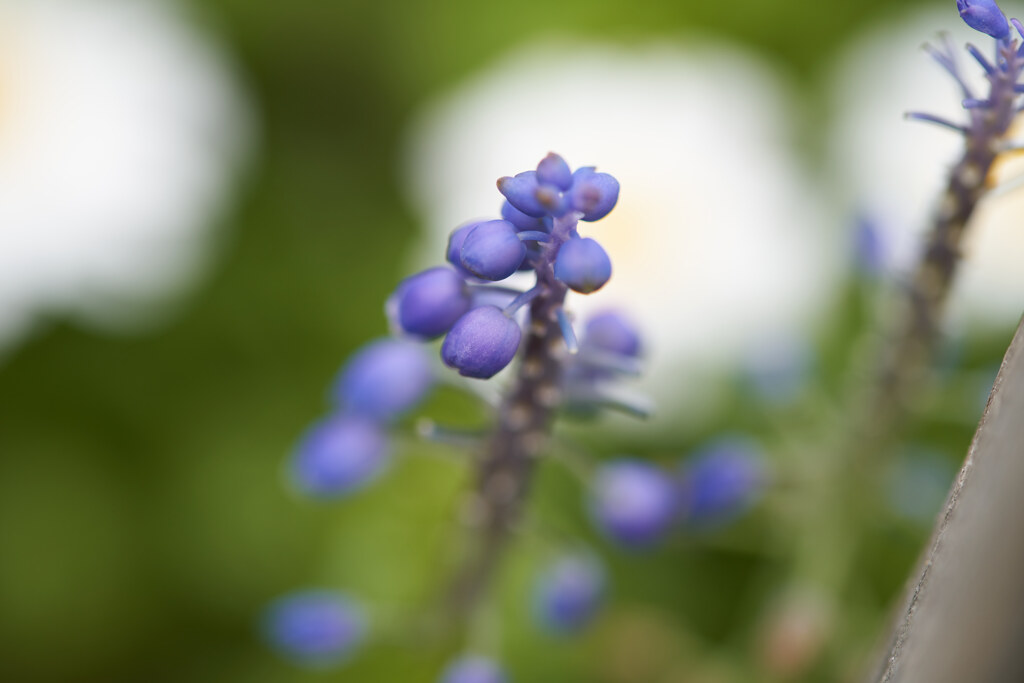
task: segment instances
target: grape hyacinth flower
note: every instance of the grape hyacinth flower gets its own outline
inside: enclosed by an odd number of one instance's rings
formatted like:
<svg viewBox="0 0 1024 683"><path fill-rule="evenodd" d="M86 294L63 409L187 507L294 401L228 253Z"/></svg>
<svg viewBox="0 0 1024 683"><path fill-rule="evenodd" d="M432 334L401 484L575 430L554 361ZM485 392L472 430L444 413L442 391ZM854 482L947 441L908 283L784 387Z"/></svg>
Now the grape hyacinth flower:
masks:
<svg viewBox="0 0 1024 683"><path fill-rule="evenodd" d="M463 376L479 380L491 378L522 356L517 372L497 410L496 424L477 461L473 520L481 537L480 549L457 571L449 604L455 616L465 617L488 585L497 560L520 516L538 456L542 456L555 414L573 394L572 402L589 402L595 410L610 403L599 391L584 396L573 387L609 383L622 374L635 373L641 341L632 324L619 314L608 314L589 323L582 352L564 302L569 289L588 294L602 287L611 275L611 260L595 239L579 236L579 223L604 218L618 202L619 184L613 177L588 166L573 172L564 159L551 152L533 170L497 180L505 199L501 219L473 221L453 230L444 253L450 265L430 268L403 279L387 302L385 311L397 338L379 339L358 350L342 369L331 391L336 412L307 431L290 462L293 481L303 493L316 497L341 497L365 486L381 474L391 458L388 430L425 398L435 379L419 343L442 337L440 360ZM600 516L617 539L632 547L652 543L671 514L672 501L660 497L672 488L669 478L633 460L620 471L612 466L598 485ZM538 613L550 628L564 632L580 628L595 610L603 591L604 573L592 558L570 557L551 568L538 586ZM447 683L499 683L507 679L491 660L467 656L452 664L441 679ZM534 285L522 291L499 283L521 270L534 273ZM297 622L310 613L319 618L315 609L301 602Z"/></svg>
<svg viewBox="0 0 1024 683"><path fill-rule="evenodd" d="M901 19L890 17L855 41L842 59L839 68L827 77L838 86L833 107L840 115L831 136L838 168L847 169L838 182L849 191L844 200L861 208L872 219L881 246L882 266L890 281L905 283L931 239L928 233L946 205L951 170L961 165L967 145L979 149L985 145L974 133L968 136L946 124L978 130L974 119L987 116L986 108L971 107L965 117L964 104L974 105L960 83L966 84L975 99L985 99L995 80L1008 78L1000 67L991 76L971 53L977 52L993 67L995 57L986 46L1000 43L962 21L950 21L952 1L943 10L914 12ZM985 330L1005 330L1018 321L1024 289L1024 269L1019 268L1019 253L1024 247L1024 234L1019 229L1019 217L1024 207L1024 197L1014 189L1021 172L1021 158L1013 150L1019 143L1019 123L988 143L999 153L985 175L979 201L958 244L963 257L956 267L955 283L944 306L944 334L963 335ZM948 67L935 68L935 61L920 58L915 49L923 35L922 26L934 26L950 24L936 44L925 49L946 61L953 56L959 79L949 79ZM946 123L930 127L910 125L893 114L900 110L923 109ZM969 45L967 54L959 54L954 45ZM1019 44L1015 31L1003 40ZM950 98L952 84L958 96Z"/></svg>
<svg viewBox="0 0 1024 683"><path fill-rule="evenodd" d="M961 72L954 51L948 44L942 49L929 47L930 55L953 79L961 91L968 121L961 124L928 113L910 112L909 118L936 124L962 135L964 146L960 159L953 165L906 295L906 307L911 312L900 320L891 346L882 362L878 391L882 400L875 403L875 412L882 416L881 424L896 413L886 407L892 403L899 407L914 388L939 335L940 323L960 261L968 225L988 187L990 173L999 156L1008 150L1006 138L1021 108L1020 96L1024 89L1021 79L1024 68L1024 45L1010 33L1004 16L995 2L958 0L957 7L967 26L994 38L994 53L991 60L979 49L969 43L966 50L984 73L987 92L976 94ZM1009 22L1024 39L1024 25L1013 19Z"/></svg>
<svg viewBox="0 0 1024 683"><path fill-rule="evenodd" d="M696 422L724 398L724 394L686 389L713 376L729 373L767 334L804 335L831 300L842 273L837 261L846 253L833 231L820 228L833 222L817 183L787 145L801 116L786 81L767 61L726 44L703 40L685 45L573 43L572 49L546 42L526 45L428 103L412 121L406 157L408 200L427 220L428 228L411 256L422 268L431 264L457 222L489 205L492 190L478 178L508 174L507 168L526 168L538 140L546 140L568 160L589 158L599 162L621 183L622 193L613 210L581 235L596 239L614 262L614 277L593 296L570 292L566 301L581 322L610 306L626 312L645 334L644 371L635 388L658 403L681 409L659 413L645 428L679 428L678 421ZM522 230L548 231L554 215L530 216L506 204L500 215ZM582 116L579 110L579 92L616 92ZM537 165L536 183L560 190L554 176ZM545 101L544 114L538 116L535 101ZM509 98L508 93L525 93L531 97Z"/></svg>
<svg viewBox="0 0 1024 683"><path fill-rule="evenodd" d="M508 683L508 678L496 662L489 658L479 655L464 655L450 664L444 671L438 683Z"/></svg>
<svg viewBox="0 0 1024 683"><path fill-rule="evenodd" d="M605 571L596 558L588 554L571 554L560 557L543 572L537 581L535 599L536 612L542 625L552 631L560 633L571 633L579 630L591 620L599 607L605 591Z"/></svg>
<svg viewBox="0 0 1024 683"><path fill-rule="evenodd" d="M348 658L361 643L366 633L366 621L362 608L349 597L337 591L321 590L310 590L283 596L268 607L264 616L263 627L265 636L272 646L284 656L298 664L314 667L324 667L338 664Z"/></svg>

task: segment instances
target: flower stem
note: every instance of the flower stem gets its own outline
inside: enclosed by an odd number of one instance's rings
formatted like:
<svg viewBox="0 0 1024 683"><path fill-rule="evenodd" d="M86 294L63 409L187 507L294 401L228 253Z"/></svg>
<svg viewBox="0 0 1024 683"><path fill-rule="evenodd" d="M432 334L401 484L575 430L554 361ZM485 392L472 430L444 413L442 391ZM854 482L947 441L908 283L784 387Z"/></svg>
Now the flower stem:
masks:
<svg viewBox="0 0 1024 683"><path fill-rule="evenodd" d="M472 518L478 538L478 546L457 573L450 595L450 606L457 616L464 616L471 612L488 588L510 536L520 519L530 486L536 461L543 451L549 438L552 421L562 397L561 382L566 351L558 314L564 302L567 287L554 278L553 263L559 246L568 238L578 219L571 214L554 222L551 241L543 244L536 268L536 294L530 303L528 327L515 382L503 399L498 411L497 422L477 469Z"/></svg>

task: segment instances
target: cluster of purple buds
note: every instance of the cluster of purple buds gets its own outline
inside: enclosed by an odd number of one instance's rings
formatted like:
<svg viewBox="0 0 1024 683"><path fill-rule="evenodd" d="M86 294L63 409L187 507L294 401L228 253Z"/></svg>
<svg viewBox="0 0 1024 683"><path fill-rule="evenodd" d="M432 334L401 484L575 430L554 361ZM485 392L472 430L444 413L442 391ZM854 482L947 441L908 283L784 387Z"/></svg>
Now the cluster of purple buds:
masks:
<svg viewBox="0 0 1024 683"><path fill-rule="evenodd" d="M698 450L681 465L677 472L670 472L653 463L633 458L617 458L602 465L594 477L590 504L591 516L604 535L622 548L635 550L648 549L662 542L672 530L682 524L689 527L712 527L732 521L756 502L769 482L764 453L754 442L740 437L725 437L714 441Z"/></svg>
<svg viewBox="0 0 1024 683"><path fill-rule="evenodd" d="M538 296L561 287L588 294L601 288L611 277L611 261L601 246L593 239L581 237L577 230L578 221L596 221L608 214L617 202L620 184L611 176L587 166L572 172L565 160L552 152L539 163L536 170L500 179L497 186L506 199L501 210L502 219L478 221L464 225L452 232L447 249L448 266L435 267L413 275L400 284L389 301L388 309L394 327L401 333L423 341L445 336L440 353L444 362L464 376L486 380L510 364L519 348L523 332L514 317L517 310ZM536 285L524 293L493 285L523 270L536 272ZM498 291L514 297L503 308L490 303L487 295Z"/></svg>
<svg viewBox="0 0 1024 683"><path fill-rule="evenodd" d="M292 481L304 494L324 498L340 497L363 487L381 474L389 462L391 449L387 431L388 425L419 404L431 389L434 379L429 359L419 345L403 340L384 338L370 343L358 351L341 370L331 392L333 414L311 427L302 438L292 458L290 470Z"/></svg>

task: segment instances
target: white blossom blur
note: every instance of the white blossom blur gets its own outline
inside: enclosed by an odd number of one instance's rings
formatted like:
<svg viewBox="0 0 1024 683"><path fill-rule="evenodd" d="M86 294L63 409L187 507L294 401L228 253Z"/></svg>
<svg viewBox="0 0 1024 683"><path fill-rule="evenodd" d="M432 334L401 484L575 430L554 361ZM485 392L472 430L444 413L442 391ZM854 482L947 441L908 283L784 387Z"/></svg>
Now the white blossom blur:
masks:
<svg viewBox="0 0 1024 683"><path fill-rule="evenodd" d="M251 135L251 121L234 75L219 48L195 29L171 2L116 0L0 0L0 349L23 337L42 319L68 314L92 324L117 327L153 317L154 306L195 279L209 250L209 229L223 205Z"/></svg>
<svg viewBox="0 0 1024 683"><path fill-rule="evenodd" d="M792 153L790 134L797 125L792 96L782 79L762 60L727 45L689 40L685 49L667 44L635 48L555 43L528 45L432 102L414 122L408 147L407 182L413 203L428 222L429 234L416 256L417 267L443 260L446 236L458 223L489 212L496 215L502 199L494 187L496 178L532 168L548 150L562 154L572 166L596 165L621 181L620 202L608 217L595 223L581 223L581 234L598 239L613 260L613 277L605 289L588 296L570 294L569 308L581 314L607 308L625 309L640 325L649 351L646 390L670 406L692 398L707 405L712 392L696 379L739 364L766 340L804 335L838 278L835 232L823 217L818 193Z"/></svg>

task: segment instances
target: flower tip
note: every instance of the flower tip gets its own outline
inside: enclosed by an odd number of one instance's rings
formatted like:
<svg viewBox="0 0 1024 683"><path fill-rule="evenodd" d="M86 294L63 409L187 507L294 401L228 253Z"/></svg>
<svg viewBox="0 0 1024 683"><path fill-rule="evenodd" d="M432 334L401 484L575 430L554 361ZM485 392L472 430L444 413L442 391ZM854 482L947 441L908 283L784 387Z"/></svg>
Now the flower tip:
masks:
<svg viewBox="0 0 1024 683"><path fill-rule="evenodd" d="M972 28L999 40L1007 38L1010 32L1009 22L994 0L957 0L957 7L960 17Z"/></svg>

